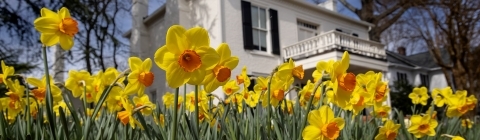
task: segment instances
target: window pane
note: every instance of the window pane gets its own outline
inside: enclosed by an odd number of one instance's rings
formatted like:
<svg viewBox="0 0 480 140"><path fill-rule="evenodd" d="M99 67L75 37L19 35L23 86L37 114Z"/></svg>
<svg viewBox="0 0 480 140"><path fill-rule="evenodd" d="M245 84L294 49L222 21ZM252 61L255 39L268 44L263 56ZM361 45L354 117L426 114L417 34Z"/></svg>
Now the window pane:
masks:
<svg viewBox="0 0 480 140"><path fill-rule="evenodd" d="M253 38L253 45L257 46L261 45L258 43L260 42L259 39L259 35L258 30L254 29L252 30Z"/></svg>
<svg viewBox="0 0 480 140"><path fill-rule="evenodd" d="M252 26L253 27L259 27L258 22L258 7L252 6L251 9Z"/></svg>
<svg viewBox="0 0 480 140"><path fill-rule="evenodd" d="M266 10L262 8L259 9L260 23L260 28L265 29L266 29Z"/></svg>
<svg viewBox="0 0 480 140"><path fill-rule="evenodd" d="M259 31L260 35L259 33L260 37L260 39L261 43L260 41L261 44L259 44L263 47L266 47L267 46L266 41L267 32L265 31Z"/></svg>

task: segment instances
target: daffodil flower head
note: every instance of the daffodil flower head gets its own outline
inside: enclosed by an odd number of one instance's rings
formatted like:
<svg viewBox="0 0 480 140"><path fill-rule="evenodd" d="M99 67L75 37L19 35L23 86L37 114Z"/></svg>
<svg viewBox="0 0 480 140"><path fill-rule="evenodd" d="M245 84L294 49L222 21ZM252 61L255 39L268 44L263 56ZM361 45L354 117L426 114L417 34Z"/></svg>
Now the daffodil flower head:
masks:
<svg viewBox="0 0 480 140"><path fill-rule="evenodd" d="M395 124L392 120L388 120L384 123L384 127L383 125L379 130L379 133L376 135L375 140L395 140L396 137L398 133L398 131L401 125L399 124Z"/></svg>
<svg viewBox="0 0 480 140"><path fill-rule="evenodd" d="M220 86L225 85L230 79L231 75L231 71L237 66L239 61L238 57L232 56L231 57L231 53L230 49L226 43L222 43L217 49L217 52L220 56L220 60L216 66L211 70L207 70L206 72L206 76L203 82L204 84L204 90L209 93L213 92L216 89Z"/></svg>
<svg viewBox="0 0 480 140"><path fill-rule="evenodd" d="M421 104L425 106L426 104L427 106L427 101L429 97L428 93L427 95L427 91L428 91L426 87L417 88L417 87L413 89L412 93L409 94L409 98L411 99L413 104Z"/></svg>
<svg viewBox="0 0 480 140"><path fill-rule="evenodd" d="M332 110L329 106L325 105L321 107L319 108L321 109L311 111L308 115L308 121L309 125L304 129L302 133L302 137L305 139L311 140L315 139L316 140L320 139L321 140L329 140L336 139L340 136L340 132L344 127L345 123L344 119L339 117L335 118L334 119L334 114Z"/></svg>
<svg viewBox="0 0 480 140"><path fill-rule="evenodd" d="M244 86L245 87L249 87L250 85L250 79L247 74L247 68L245 65L242 69L242 70L241 74L236 76L237 84L240 84L238 85L243 84Z"/></svg>
<svg viewBox="0 0 480 140"><path fill-rule="evenodd" d="M229 81L224 85L223 85L222 89L225 94L225 95L229 96L235 93L240 90L240 87L237 85L235 80L231 80Z"/></svg>
<svg viewBox="0 0 480 140"><path fill-rule="evenodd" d="M31 92L36 100L42 105L45 105L46 85L47 85L45 76L42 76L44 77L40 80L35 78L27 78L27 82L31 85L35 87L37 88L31 90ZM62 97L60 88L55 85L54 82L53 78L50 75L50 88L54 103L56 103L62 100L63 99Z"/></svg>
<svg viewBox="0 0 480 140"><path fill-rule="evenodd" d="M151 86L154 80L154 75L150 70L152 65L151 58L146 58L143 62L140 58L136 57L130 57L129 60L129 64L131 71L131 72L128 76L128 84L125 88L125 94L131 94L138 93L138 95L143 95L145 91L145 88Z"/></svg>
<svg viewBox="0 0 480 140"><path fill-rule="evenodd" d="M81 96L84 100L85 97L83 97L84 92L88 93L87 94L91 93L93 89L92 85L93 81L93 79L90 74L90 73L84 70L77 71L75 70L70 70L68 74L68 77L65 84L65 87L71 91L73 96L77 98ZM86 87L86 92L85 90Z"/></svg>
<svg viewBox="0 0 480 140"><path fill-rule="evenodd" d="M171 88L176 88L187 83L194 85L201 85L205 77L206 71L215 68L220 58L219 54L212 48L210 46L208 31L201 27L196 27L186 30L181 25L173 25L168 29L166 39L166 44L158 49L155 54L155 62L160 68L166 71L166 81Z"/></svg>
<svg viewBox="0 0 480 140"><path fill-rule="evenodd" d="M292 58L290 58L288 62L284 63L278 67L278 71L275 73L282 76L279 76L280 80L285 81L289 81L290 78L294 78L292 77L294 76L301 80L304 76L304 70L302 65L296 66Z"/></svg>
<svg viewBox="0 0 480 140"><path fill-rule="evenodd" d="M428 115L424 115L423 117L419 115L413 115L411 118L411 124L409 128L408 129L409 132L413 134L416 138L420 138L426 135L431 136L435 136L436 134L435 129L438 125L438 123L436 119L431 119L430 115L426 114Z"/></svg>
<svg viewBox="0 0 480 140"><path fill-rule="evenodd" d="M156 107L156 105L151 102L148 96L144 94L144 95L139 96L135 96L133 97L133 101L135 105L136 108L144 106L148 106L140 110L141 113L145 115L149 115L153 113L152 112Z"/></svg>
<svg viewBox="0 0 480 140"><path fill-rule="evenodd" d="M71 17L68 8L63 7L56 13L46 8L41 8L41 17L37 18L34 22L35 29L41 33L40 40L45 46L52 46L60 42L60 46L65 50L70 50L74 43L73 36L78 33L78 24L76 20Z"/></svg>

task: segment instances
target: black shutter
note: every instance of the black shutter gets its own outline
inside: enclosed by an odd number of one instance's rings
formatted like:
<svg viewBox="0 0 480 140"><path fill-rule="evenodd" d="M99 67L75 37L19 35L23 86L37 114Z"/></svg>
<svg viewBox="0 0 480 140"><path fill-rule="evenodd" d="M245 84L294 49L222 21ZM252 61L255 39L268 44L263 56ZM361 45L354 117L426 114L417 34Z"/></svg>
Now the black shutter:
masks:
<svg viewBox="0 0 480 140"><path fill-rule="evenodd" d="M253 38L251 18L251 6L250 2L245 1L241 1L242 17L243 33L244 49L248 50L252 50L254 48L253 45Z"/></svg>
<svg viewBox="0 0 480 140"><path fill-rule="evenodd" d="M277 11L273 9L269 9L270 19L271 23L270 27L271 27L272 51L273 54L280 55L280 49L279 36L278 19Z"/></svg>

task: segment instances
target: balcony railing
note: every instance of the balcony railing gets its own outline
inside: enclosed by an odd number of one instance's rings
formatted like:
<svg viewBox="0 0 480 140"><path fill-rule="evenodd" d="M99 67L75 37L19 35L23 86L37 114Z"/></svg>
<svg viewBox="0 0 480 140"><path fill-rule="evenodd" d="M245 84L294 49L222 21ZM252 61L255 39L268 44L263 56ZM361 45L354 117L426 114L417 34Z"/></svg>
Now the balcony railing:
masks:
<svg viewBox="0 0 480 140"><path fill-rule="evenodd" d="M286 59L290 58L297 59L303 59L320 54L324 53L324 52L336 49L345 50L349 51L353 53L379 59L386 59L386 54L384 49L384 45L380 43L363 39L340 32L333 30L328 32L299 42L295 44L289 46L283 47L283 57Z"/></svg>

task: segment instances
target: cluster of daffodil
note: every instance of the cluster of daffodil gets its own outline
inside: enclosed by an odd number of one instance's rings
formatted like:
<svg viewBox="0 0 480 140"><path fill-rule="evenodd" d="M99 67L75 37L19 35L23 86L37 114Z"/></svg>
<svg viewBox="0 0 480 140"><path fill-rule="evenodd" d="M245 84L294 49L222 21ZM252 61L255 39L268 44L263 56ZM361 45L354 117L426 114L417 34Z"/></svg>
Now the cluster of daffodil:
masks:
<svg viewBox="0 0 480 140"><path fill-rule="evenodd" d="M472 139L480 137L480 127L465 114L475 108L478 100L472 95L468 96L466 91L458 90L453 94L452 88L434 89L431 94L433 100L427 112L414 112L410 118L405 119L402 113L385 104L389 93L388 82L382 80L383 74L370 71L357 75L347 72L350 63L349 53L345 52L340 60L319 61L312 77L303 88L292 86L295 80L303 80L305 71L301 65L297 66L292 59L276 67L268 77L257 77L253 86L247 72L247 67L243 67L241 73L231 80L232 70L236 68L239 62L238 57L233 56L228 44L222 43L215 49L211 48L207 30L200 27L194 27L188 30L178 25L171 26L166 33L166 44L156 51L153 62L166 73L166 82L169 87L175 89L175 93L166 92L162 97L163 105L154 104L145 92L146 87L154 86L154 74L150 71L152 67L152 60L133 57L128 58L129 69L122 72L112 67L92 74L83 70L70 70L65 83L55 83L49 75L46 57L46 47L58 44L65 50L72 48L74 35L78 32L77 22L72 18L66 8L60 9L58 14L43 7L40 17L34 21L35 28L41 33L40 41L44 44L43 50L45 66L45 75L42 79L26 78L16 74L13 68L1 62L2 72L0 82L7 90L4 97L0 98L0 139L64 139L68 138L83 139L309 139L372 139L379 140L410 139L434 139L443 138L459 140L466 138ZM415 105L428 106L429 96L425 87L415 88L409 96ZM189 93L179 93L179 88L186 85L193 85L196 90ZM446 117L440 121L434 105L438 108L444 108ZM83 102L83 106L73 105L69 94ZM225 98L211 93L219 88L223 91ZM297 96L292 99L287 98L288 93ZM214 104L214 99L218 99L218 103Z"/></svg>

